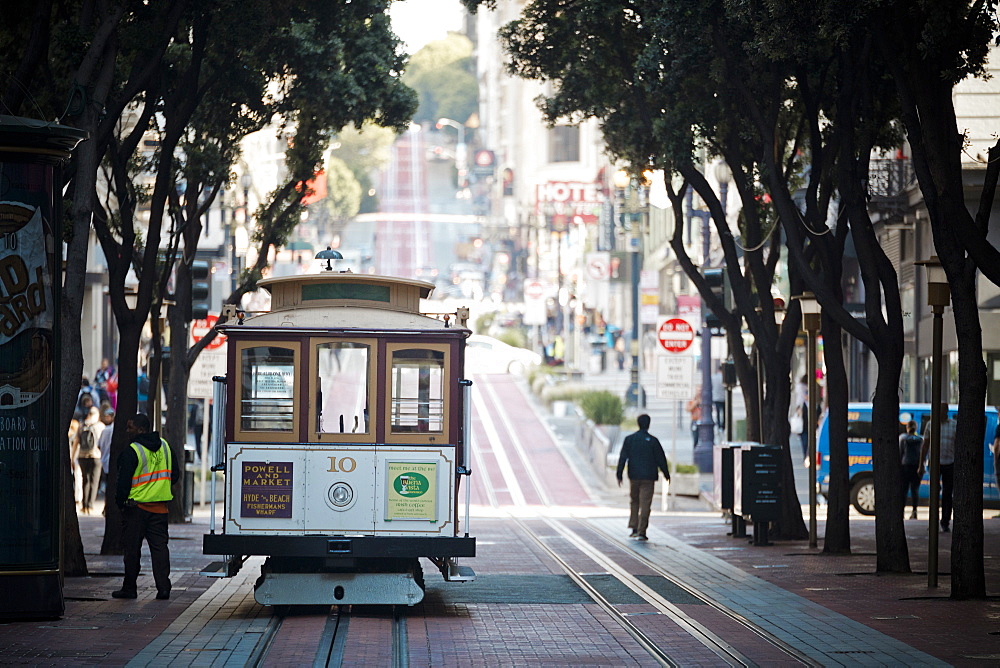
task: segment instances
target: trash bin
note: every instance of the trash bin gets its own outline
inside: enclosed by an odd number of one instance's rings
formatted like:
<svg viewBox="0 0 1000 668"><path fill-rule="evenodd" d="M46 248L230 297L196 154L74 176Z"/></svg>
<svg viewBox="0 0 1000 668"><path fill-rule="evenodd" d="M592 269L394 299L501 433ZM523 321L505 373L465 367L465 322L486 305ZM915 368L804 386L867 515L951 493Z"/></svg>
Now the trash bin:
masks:
<svg viewBox="0 0 1000 668"><path fill-rule="evenodd" d="M607 347L603 337L595 337L590 340L591 350L591 354L589 368L592 373L605 372L607 364Z"/></svg>
<svg viewBox="0 0 1000 668"><path fill-rule="evenodd" d="M754 545L768 545L767 531L769 523L780 518L781 506L781 448L777 446L754 444L746 444L734 451L733 472L733 514L752 520L754 525Z"/></svg>
<svg viewBox="0 0 1000 668"><path fill-rule="evenodd" d="M194 481L196 468L195 463L195 458L196 450L193 444L185 444L184 471L183 500L184 515L186 521L191 521L193 517L193 510L195 491Z"/></svg>

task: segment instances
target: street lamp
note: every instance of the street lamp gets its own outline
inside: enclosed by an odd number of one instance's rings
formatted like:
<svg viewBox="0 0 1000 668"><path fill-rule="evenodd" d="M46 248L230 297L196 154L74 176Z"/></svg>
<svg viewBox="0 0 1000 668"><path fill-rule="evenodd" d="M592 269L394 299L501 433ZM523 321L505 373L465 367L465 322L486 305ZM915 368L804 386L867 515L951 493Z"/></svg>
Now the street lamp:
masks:
<svg viewBox="0 0 1000 668"><path fill-rule="evenodd" d="M641 272L641 227L645 204L644 183L635 180L624 170L618 170L614 175L614 185L621 194L622 216L626 215L628 191L634 186L638 201L636 217L638 222L631 225L629 240L631 292L631 355L630 384L626 393L626 404L640 408L645 408L645 394L640 384L639 369L639 287ZM643 179L647 178L644 173Z"/></svg>
<svg viewBox="0 0 1000 668"><path fill-rule="evenodd" d="M942 418L941 411L942 378L943 318L944 308L950 304L950 292L946 272L935 254L927 260L914 263L925 268L927 287L927 304L931 307L933 315L931 409L930 484L928 538L928 587L937 587L938 565L939 526L940 438Z"/></svg>
<svg viewBox="0 0 1000 668"><path fill-rule="evenodd" d="M807 332L807 385L808 409L804 429L807 429L809 468L809 548L817 548L817 504L816 481L817 473L816 464L816 418L817 402L816 371L817 362L816 355L816 336L821 324L821 305L810 291L793 298L799 301L802 314L803 329Z"/></svg>
<svg viewBox="0 0 1000 668"><path fill-rule="evenodd" d="M712 367L711 344L712 334L707 322L708 306L703 298L701 304L702 323L701 332L701 390L700 397L701 417L697 425L698 439L693 455L695 465L703 472L711 472L713 468L714 433L712 389ZM693 206L693 191L689 187L687 195L689 217L700 217L702 225L702 273L710 268L711 214L706 211L696 211Z"/></svg>
<svg viewBox="0 0 1000 668"><path fill-rule="evenodd" d="M243 223L245 227L249 226L250 219L249 198L249 190L252 184L252 178L248 170L241 175L240 182L243 192L243 202L244 210ZM237 246L235 233L235 229L232 238L231 275L232 291L236 291L238 285L239 269L239 263L237 253ZM235 221L235 211L234 213L234 223Z"/></svg>
<svg viewBox="0 0 1000 668"><path fill-rule="evenodd" d="M448 126L456 129L458 133L458 137L456 145L455 156L456 168L458 172L458 182L459 188L465 188L465 177L467 170L467 155L465 134L466 132L466 126L459 122L449 118L442 117L438 119L435 127L439 130L444 126Z"/></svg>

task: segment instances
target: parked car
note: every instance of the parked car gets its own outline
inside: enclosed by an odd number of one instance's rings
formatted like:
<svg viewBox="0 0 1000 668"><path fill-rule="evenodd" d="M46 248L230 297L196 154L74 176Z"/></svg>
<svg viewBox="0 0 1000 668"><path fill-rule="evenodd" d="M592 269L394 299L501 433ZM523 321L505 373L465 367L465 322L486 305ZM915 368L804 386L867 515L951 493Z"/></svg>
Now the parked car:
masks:
<svg viewBox="0 0 1000 668"><path fill-rule="evenodd" d="M875 515L875 496L873 476L871 436L872 432L872 404L859 402L848 404L848 455L851 502L857 511L865 515ZM995 506L1000 499L998 484L994 474L993 457L990 447L998 419L997 408L987 407L984 412L985 430L983 449L983 491L984 505ZM817 478L821 493L827 493L830 478L829 426L825 414L819 428L817 443L818 470ZM898 433L903 433L906 423L911 420L917 422L919 435L923 435L927 424L930 420L930 404L900 403ZM925 501L929 496L929 478L925 473L918 494ZM955 419L957 412L957 405L949 406L948 416Z"/></svg>
<svg viewBox="0 0 1000 668"><path fill-rule="evenodd" d="M512 346L492 337L474 334L467 339L466 360L466 368L468 372L485 374L496 373L513 373L522 374L529 366L542 364L542 360L540 355L532 351Z"/></svg>

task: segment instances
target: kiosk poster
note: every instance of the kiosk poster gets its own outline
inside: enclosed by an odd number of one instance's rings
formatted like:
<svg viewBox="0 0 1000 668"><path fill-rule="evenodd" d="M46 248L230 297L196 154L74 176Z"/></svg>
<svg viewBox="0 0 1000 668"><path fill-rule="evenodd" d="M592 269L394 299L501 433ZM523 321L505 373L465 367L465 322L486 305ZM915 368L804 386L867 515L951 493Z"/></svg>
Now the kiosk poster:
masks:
<svg viewBox="0 0 1000 668"><path fill-rule="evenodd" d="M241 473L241 517L266 518L292 518L292 508L293 462L251 462L243 461Z"/></svg>
<svg viewBox="0 0 1000 668"><path fill-rule="evenodd" d="M51 168L39 164L2 164L4 186L0 195L0 498L4 499L0 513L0 565L15 566L54 564L58 559L56 495L38 492L44 481L50 480L58 465L52 427L55 417L57 388L54 384L54 341L55 309L53 283L55 272L55 241L49 221L50 212Z"/></svg>
<svg viewBox="0 0 1000 668"><path fill-rule="evenodd" d="M387 462L387 486L386 521L403 520L423 520L433 522L437 522L437 462Z"/></svg>

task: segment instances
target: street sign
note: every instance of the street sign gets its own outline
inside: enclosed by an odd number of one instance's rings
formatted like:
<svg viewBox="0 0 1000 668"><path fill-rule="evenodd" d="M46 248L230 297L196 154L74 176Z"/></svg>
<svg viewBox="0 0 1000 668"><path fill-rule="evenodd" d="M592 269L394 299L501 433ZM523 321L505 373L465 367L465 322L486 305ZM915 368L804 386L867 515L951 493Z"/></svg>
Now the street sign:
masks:
<svg viewBox="0 0 1000 668"><path fill-rule="evenodd" d="M544 297L545 286L541 281L530 279L525 281L524 286L525 299L537 300Z"/></svg>
<svg viewBox="0 0 1000 668"><path fill-rule="evenodd" d="M657 339L662 350L672 354L684 354L691 346L695 337L695 330L687 320L675 317L670 317L663 320L659 325L657 331Z"/></svg>
<svg viewBox="0 0 1000 668"><path fill-rule="evenodd" d="M213 376L226 375L226 352L204 350L200 353L190 371L188 383L188 397L193 398L212 398L214 385L212 380Z"/></svg>
<svg viewBox="0 0 1000 668"><path fill-rule="evenodd" d="M592 252L587 255L586 262L586 269L588 278L595 281L606 281L610 275L610 255L606 252Z"/></svg>
<svg viewBox="0 0 1000 668"><path fill-rule="evenodd" d="M661 399L674 400L688 400L694 395L695 387L695 371L694 358L690 356L674 355L657 355L656 360L656 396Z"/></svg>
<svg viewBox="0 0 1000 668"><path fill-rule="evenodd" d="M524 297L525 309L522 322L526 325L544 325L547 321L547 315L545 297L547 291L547 287L545 283L536 279L527 279L524 283Z"/></svg>
<svg viewBox="0 0 1000 668"><path fill-rule="evenodd" d="M194 343L196 343L206 336L215 325L218 319L216 315L210 314L204 319L196 319L191 322L191 335ZM221 334L216 334L215 338L206 346L205 350L215 350L222 347L226 342L226 337Z"/></svg>

